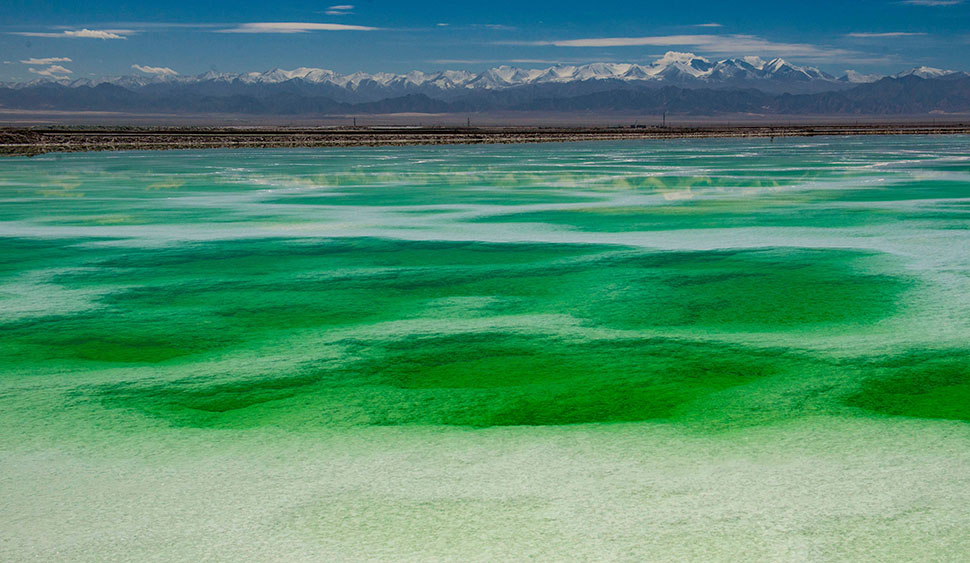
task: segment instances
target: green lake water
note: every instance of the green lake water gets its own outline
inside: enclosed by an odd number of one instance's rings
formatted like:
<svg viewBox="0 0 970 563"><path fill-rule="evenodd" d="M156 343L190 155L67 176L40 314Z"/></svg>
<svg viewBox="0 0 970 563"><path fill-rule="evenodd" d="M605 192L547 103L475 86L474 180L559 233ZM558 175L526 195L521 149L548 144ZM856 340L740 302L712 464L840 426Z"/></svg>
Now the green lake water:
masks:
<svg viewBox="0 0 970 563"><path fill-rule="evenodd" d="M698 140L496 146L89 153L0 160L0 501L0 560L661 560L957 560L970 549L970 187L970 137L888 137Z"/></svg>

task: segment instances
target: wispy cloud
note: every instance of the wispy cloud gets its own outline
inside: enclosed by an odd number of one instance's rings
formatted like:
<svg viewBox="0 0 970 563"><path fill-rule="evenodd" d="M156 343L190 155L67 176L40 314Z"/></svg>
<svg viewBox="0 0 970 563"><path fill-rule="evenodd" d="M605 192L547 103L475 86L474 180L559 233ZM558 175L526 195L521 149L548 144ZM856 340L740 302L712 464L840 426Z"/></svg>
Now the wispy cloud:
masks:
<svg viewBox="0 0 970 563"><path fill-rule="evenodd" d="M125 35L129 35L135 32L132 30L99 30L81 29L79 30L67 30L59 32L7 32L13 35L32 37L63 38L81 38L104 39L126 39Z"/></svg>
<svg viewBox="0 0 970 563"><path fill-rule="evenodd" d="M167 67L155 67L133 64L132 68L143 73L161 76L175 76L179 74L172 69Z"/></svg>
<svg viewBox="0 0 970 563"><path fill-rule="evenodd" d="M37 75L60 79L67 78L67 74L72 74L72 71L60 65L52 65L45 69L36 69L32 67L28 68L29 72Z"/></svg>
<svg viewBox="0 0 970 563"><path fill-rule="evenodd" d="M659 36L591 38L533 42L525 44L544 46L571 47L615 47L638 46L679 47L691 46L712 53L736 53L796 56L808 59L825 60L851 55L856 53L843 49L822 47L810 44L775 42L757 36L733 34L735 35L675 35Z"/></svg>
<svg viewBox="0 0 970 563"><path fill-rule="evenodd" d="M198 22L162 22L158 21L152 22L127 21L125 22L114 22L112 25L118 26L122 30L107 30L125 34L138 33L144 31L160 31L178 29L194 29L223 28L236 24L233 22L208 22L204 23ZM71 29L71 26L55 26L51 29Z"/></svg>
<svg viewBox="0 0 970 563"><path fill-rule="evenodd" d="M317 31L370 31L380 29L375 27L329 23L295 22L254 22L241 24L234 28L218 30L219 33L275 33L279 34L302 33Z"/></svg>
<svg viewBox="0 0 970 563"><path fill-rule="evenodd" d="M21 59L20 63L30 65L52 65L57 63L68 62L72 62L72 58L62 57L51 57L49 58L33 58L22 60Z"/></svg>
<svg viewBox="0 0 970 563"><path fill-rule="evenodd" d="M344 15L348 15L353 13L354 5L346 4L342 4L340 5L334 5L329 7L324 13L328 15L340 16Z"/></svg>
<svg viewBox="0 0 970 563"><path fill-rule="evenodd" d="M694 27L709 28L720 28L724 26L721 23L711 22L707 23L695 24Z"/></svg>
<svg viewBox="0 0 970 563"><path fill-rule="evenodd" d="M879 32L875 33L861 32L852 33L846 34L846 37L857 38L891 38L900 37L923 36L928 34L921 32Z"/></svg>
<svg viewBox="0 0 970 563"><path fill-rule="evenodd" d="M941 6L954 6L963 3L964 0L904 0L900 3L911 5L920 6L928 6L932 7Z"/></svg>
<svg viewBox="0 0 970 563"><path fill-rule="evenodd" d="M436 28L447 28L453 31L459 31L474 30L479 31L483 30L498 31L516 31L521 28L502 24L488 23L455 23L441 22L434 24ZM528 44L523 42L514 44Z"/></svg>

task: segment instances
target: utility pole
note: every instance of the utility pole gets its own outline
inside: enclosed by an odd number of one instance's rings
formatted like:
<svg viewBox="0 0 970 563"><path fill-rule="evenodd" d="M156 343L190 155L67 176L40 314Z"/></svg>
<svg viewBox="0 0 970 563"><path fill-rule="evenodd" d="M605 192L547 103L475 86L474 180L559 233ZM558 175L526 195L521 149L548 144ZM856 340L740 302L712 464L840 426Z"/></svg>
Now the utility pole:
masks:
<svg viewBox="0 0 970 563"><path fill-rule="evenodd" d="M353 127L356 127L357 125L356 117L353 117Z"/></svg>
<svg viewBox="0 0 970 563"><path fill-rule="evenodd" d="M467 117L466 127L470 128L470 117Z"/></svg>
<svg viewBox="0 0 970 563"><path fill-rule="evenodd" d="M666 111L663 112L662 121L662 127L665 128L666 126Z"/></svg>

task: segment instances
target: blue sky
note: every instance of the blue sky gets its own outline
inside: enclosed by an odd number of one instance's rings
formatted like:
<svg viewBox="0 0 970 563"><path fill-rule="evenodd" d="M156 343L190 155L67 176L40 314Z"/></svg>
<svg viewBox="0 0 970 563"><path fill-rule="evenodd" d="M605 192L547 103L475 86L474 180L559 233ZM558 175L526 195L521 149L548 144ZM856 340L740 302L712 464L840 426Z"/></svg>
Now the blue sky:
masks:
<svg viewBox="0 0 970 563"><path fill-rule="evenodd" d="M328 68L341 73L453 69L480 70L501 64L531 67L600 61L647 63L669 50L693 52L710 58L755 55L814 65L836 74L850 68L866 72L893 72L920 65L970 70L970 0L825 0L790 2L756 0L675 2L629 1L618 2L494 0L476 2L337 0L345 4L296 1L205 0L152 2L3 0L0 5L0 81L25 80L47 75L86 78L106 75L160 73L198 74L210 70L237 72L306 66Z"/></svg>

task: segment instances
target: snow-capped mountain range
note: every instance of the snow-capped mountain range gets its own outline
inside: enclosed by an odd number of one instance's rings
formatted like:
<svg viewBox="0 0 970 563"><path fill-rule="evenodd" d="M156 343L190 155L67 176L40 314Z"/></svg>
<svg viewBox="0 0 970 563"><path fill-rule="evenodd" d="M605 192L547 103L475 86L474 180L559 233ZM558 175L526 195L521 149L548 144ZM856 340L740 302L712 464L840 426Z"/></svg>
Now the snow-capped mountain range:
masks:
<svg viewBox="0 0 970 563"><path fill-rule="evenodd" d="M9 87L24 87L52 81L65 86L93 86L106 83L129 88L138 88L158 84L191 84L207 82L216 83L254 85L279 84L294 81L312 85L325 85L353 92L365 90L464 92L475 90L501 90L530 85L565 84L607 80L630 83L650 83L688 87L744 86L779 92L786 91L798 92L832 90L877 81L884 76L847 71L839 78L810 66L798 66L777 58L768 61L751 56L713 61L691 53L669 52L649 65L626 63L595 63L579 65L558 65L540 69L527 69L510 66L500 66L477 73L460 70L449 70L433 72L412 71L405 74L356 72L352 74L340 74L327 69L303 67L291 70L275 69L264 72L230 73L209 72L195 76L169 75L126 76L97 79L40 79L29 82L5 85ZM891 76L895 77L914 76L922 78L937 78L957 72L925 67L920 67Z"/></svg>
<svg viewBox="0 0 970 563"><path fill-rule="evenodd" d="M266 72L228 73L211 72L196 76L182 76L168 72L92 80L49 79L13 85L0 85L0 111L9 109L43 111L104 111L142 114L329 115L485 113L492 112L559 112L672 114L887 115L970 114L970 73L920 67L889 76L867 75L848 70L839 78L813 67L795 65L778 58L739 57L714 61L689 53L669 52L651 64L605 63L554 66L538 69L499 66L477 73L460 70L432 72L342 74L320 68L276 69Z"/></svg>

